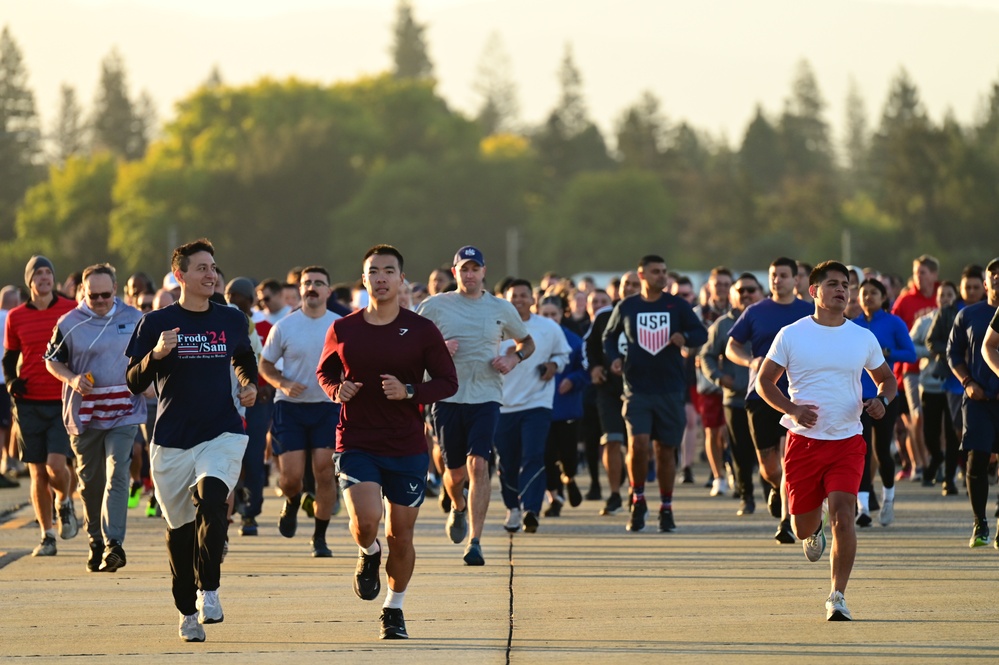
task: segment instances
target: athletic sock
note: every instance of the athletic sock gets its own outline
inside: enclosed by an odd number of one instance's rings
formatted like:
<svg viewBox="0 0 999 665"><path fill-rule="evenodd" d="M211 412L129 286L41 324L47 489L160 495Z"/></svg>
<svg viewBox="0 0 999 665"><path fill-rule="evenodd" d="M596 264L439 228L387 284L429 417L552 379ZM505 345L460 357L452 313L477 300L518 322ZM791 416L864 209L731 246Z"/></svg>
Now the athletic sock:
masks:
<svg viewBox="0 0 999 665"><path fill-rule="evenodd" d="M383 608L388 608L401 609L406 591L397 592L389 588L386 597Z"/></svg>
<svg viewBox="0 0 999 665"><path fill-rule="evenodd" d="M661 510L672 510L672 492L668 493L664 493L660 492L661 506Z"/></svg>
<svg viewBox="0 0 999 665"><path fill-rule="evenodd" d="M286 502L288 506L297 510L300 506L301 502L301 492L291 497L286 497Z"/></svg>
<svg viewBox="0 0 999 665"><path fill-rule="evenodd" d="M56 534L56 532L54 528L49 528L51 529L46 529L44 532L44 536L49 537L55 538Z"/></svg>
<svg viewBox="0 0 999 665"><path fill-rule="evenodd" d="M882 501L893 501L895 492L895 488L894 486L890 488L884 487L882 489Z"/></svg>
<svg viewBox="0 0 999 665"><path fill-rule="evenodd" d="M377 538L367 547L359 547L360 551L369 556L378 553L381 549ZM390 589L389 593L392 593Z"/></svg>
<svg viewBox="0 0 999 665"><path fill-rule="evenodd" d="M314 539L321 539L325 540L327 530L330 520L326 519L315 518L315 522Z"/></svg>
<svg viewBox="0 0 999 665"><path fill-rule="evenodd" d="M640 485L632 485L632 502L637 503L645 500L644 493L644 484Z"/></svg>
<svg viewBox="0 0 999 665"><path fill-rule="evenodd" d="M865 515L869 515L870 492L857 492L857 502L859 507L860 513Z"/></svg>

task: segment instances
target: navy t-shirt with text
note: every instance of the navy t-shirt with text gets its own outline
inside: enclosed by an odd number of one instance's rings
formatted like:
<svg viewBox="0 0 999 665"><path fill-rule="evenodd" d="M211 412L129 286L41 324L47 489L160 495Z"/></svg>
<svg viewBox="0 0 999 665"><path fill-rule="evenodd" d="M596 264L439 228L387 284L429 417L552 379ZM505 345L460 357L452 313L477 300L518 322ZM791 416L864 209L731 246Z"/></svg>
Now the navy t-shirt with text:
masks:
<svg viewBox="0 0 999 665"><path fill-rule="evenodd" d="M152 443L169 448L189 449L227 432L244 434L243 423L234 403L231 370L233 356L251 351L246 315L239 310L210 302L207 310L202 312L187 310L176 303L165 308L147 313L136 328L125 352L132 362L140 360L152 351L163 331L179 328L177 347L159 361L154 361L155 375L153 382L158 400Z"/></svg>

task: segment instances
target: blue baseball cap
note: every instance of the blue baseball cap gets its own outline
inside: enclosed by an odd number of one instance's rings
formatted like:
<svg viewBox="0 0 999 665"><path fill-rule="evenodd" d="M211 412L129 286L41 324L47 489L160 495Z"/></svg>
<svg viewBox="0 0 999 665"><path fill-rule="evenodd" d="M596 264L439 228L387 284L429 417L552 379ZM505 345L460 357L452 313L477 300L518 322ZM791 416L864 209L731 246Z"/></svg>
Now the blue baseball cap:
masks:
<svg viewBox="0 0 999 665"><path fill-rule="evenodd" d="M473 261L477 263L481 266L485 266L484 256L480 250L472 246L464 246L457 251L454 257L453 263L453 267L460 267L465 261Z"/></svg>

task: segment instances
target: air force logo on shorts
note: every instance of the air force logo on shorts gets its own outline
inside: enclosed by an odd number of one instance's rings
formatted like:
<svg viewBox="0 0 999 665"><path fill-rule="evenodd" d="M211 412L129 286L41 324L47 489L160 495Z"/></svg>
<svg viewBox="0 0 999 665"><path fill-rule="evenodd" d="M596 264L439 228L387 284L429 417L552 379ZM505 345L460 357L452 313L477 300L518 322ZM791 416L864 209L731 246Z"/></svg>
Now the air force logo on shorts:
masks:
<svg viewBox="0 0 999 665"><path fill-rule="evenodd" d="M656 355L668 346L671 334L670 327L670 314L666 312L648 312L646 313L638 313L636 317L638 346L652 355Z"/></svg>

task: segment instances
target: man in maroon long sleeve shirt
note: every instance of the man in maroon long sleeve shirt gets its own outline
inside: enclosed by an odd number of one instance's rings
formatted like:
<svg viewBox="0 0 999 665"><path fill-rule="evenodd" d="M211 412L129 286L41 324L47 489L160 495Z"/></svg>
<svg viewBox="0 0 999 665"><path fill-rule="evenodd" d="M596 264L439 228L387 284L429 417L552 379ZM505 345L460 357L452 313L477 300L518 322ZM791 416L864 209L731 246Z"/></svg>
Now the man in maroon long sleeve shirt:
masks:
<svg viewBox="0 0 999 665"><path fill-rule="evenodd" d="M328 331L316 375L326 394L342 405L337 433L336 469L350 519L350 530L360 549L354 584L354 593L364 600L374 600L379 595L381 547L376 537L382 514L382 497L388 500L386 536L390 550L386 565L389 588L381 616L381 639L408 639L402 609L403 598L414 568L413 530L424 495L429 460L420 406L454 395L458 388L457 373L441 333L431 321L399 306L398 293L404 279L402 254L389 245L377 245L365 253L363 280L369 295L369 306L334 322ZM425 372L431 380L423 382Z"/></svg>

